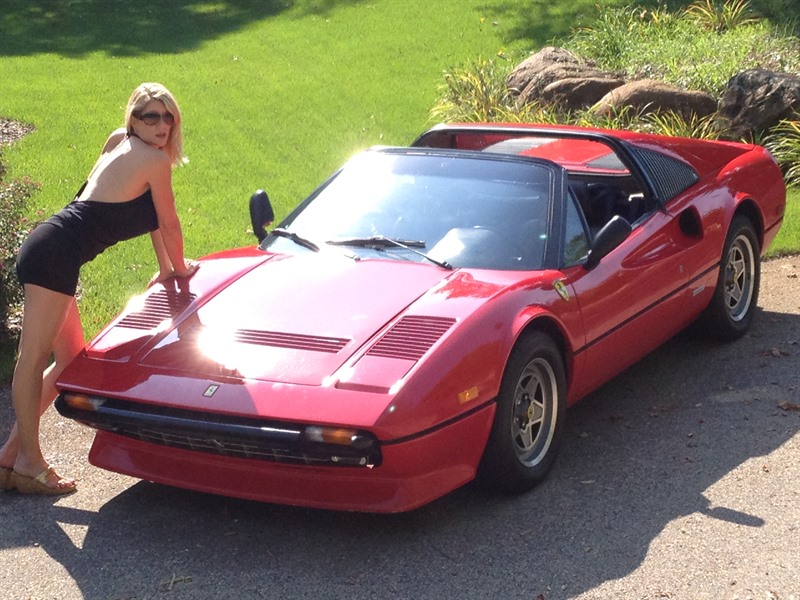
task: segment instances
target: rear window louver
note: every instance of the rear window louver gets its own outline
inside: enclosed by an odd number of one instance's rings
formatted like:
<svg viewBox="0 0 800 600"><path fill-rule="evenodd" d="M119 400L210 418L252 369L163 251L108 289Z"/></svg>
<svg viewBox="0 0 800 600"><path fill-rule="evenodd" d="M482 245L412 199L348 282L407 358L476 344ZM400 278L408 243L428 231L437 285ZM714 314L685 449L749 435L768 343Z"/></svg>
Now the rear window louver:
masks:
<svg viewBox="0 0 800 600"><path fill-rule="evenodd" d="M165 320L173 319L184 311L196 298L196 294L171 292L166 290L161 290L152 294L145 299L143 307L139 310L128 313L116 326L128 328L147 330L159 327Z"/></svg>
<svg viewBox="0 0 800 600"><path fill-rule="evenodd" d="M455 319L441 317L407 316L401 319L370 348L366 355L416 361L424 355L455 323Z"/></svg>
<svg viewBox="0 0 800 600"><path fill-rule="evenodd" d="M649 175L659 198L665 202L672 199L698 181L699 177L696 171L687 164L657 152L636 147L631 147L630 151L640 163Z"/></svg>

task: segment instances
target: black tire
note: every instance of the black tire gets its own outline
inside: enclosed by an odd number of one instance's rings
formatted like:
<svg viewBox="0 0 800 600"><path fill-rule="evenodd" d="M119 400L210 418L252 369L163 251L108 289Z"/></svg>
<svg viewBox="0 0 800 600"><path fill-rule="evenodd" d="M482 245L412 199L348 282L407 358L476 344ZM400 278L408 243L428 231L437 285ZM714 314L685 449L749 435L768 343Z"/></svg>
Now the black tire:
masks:
<svg viewBox="0 0 800 600"><path fill-rule="evenodd" d="M706 334L723 341L732 341L744 335L750 327L756 312L760 283L760 246L756 232L750 220L738 214L732 221L723 250L719 275L714 294L710 303L700 320L701 329Z"/></svg>
<svg viewBox="0 0 800 600"><path fill-rule="evenodd" d="M514 493L529 490L543 480L552 466L558 449L566 411L566 380L562 357L551 338L542 332L533 332L522 338L513 349L505 369L497 401L497 408L492 428L479 469L478 480L493 489Z"/></svg>

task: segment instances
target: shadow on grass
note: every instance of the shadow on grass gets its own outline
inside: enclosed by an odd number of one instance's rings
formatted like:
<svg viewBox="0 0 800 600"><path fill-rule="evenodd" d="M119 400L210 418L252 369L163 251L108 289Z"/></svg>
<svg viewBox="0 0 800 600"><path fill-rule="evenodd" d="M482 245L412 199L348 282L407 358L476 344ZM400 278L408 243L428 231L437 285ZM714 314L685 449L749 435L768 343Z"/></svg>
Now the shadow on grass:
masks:
<svg viewBox="0 0 800 600"><path fill-rule="evenodd" d="M132 2L117 0L32 0L24 2L0 0L0 56L22 56L40 53L51 53L73 58L96 52L104 52L111 56L134 56L152 53L177 53L193 50L206 41L240 29L255 21L274 16L289 10L297 10L299 14L325 14L341 3L353 4L350 0L234 0L205 1L178 0L167 2L160 0L139 0Z"/></svg>
<svg viewBox="0 0 800 600"><path fill-rule="evenodd" d="M598 22L601 12L608 9L608 5L622 7L630 5L645 8L666 10L678 12L697 2L697 0L645 0L629 3L623 1L619 2L599 3L595 0L575 0L571 2L553 2L549 0L530 0L524 3L517 0L507 0L492 6L495 18L502 20L509 24L505 41L509 43L520 40L526 40L531 48L538 49L543 42L557 45L573 31L582 27L589 27ZM755 13L773 21L783 19L790 0L750 0L750 7Z"/></svg>
<svg viewBox="0 0 800 600"><path fill-rule="evenodd" d="M40 53L51 53L73 58L96 52L103 52L111 56L134 56L151 53L175 53L193 50L203 42L240 29L255 21L291 11L300 16L313 14L326 15L341 5L359 4L365 0L178 0L167 2L160 0L138 0L134 2L118 0L31 0L24 2L0 0L0 56L22 56ZM507 0L488 4L486 8L496 18L511 24L507 34L508 41L527 40L532 47L538 47L542 42L561 38L577 27L589 25L599 15L596 0L578 0L574 2L552 2L548 0ZM774 17L783 0L753 0L751 7L767 18ZM677 10L693 2L672 0L665 4L672 10ZM663 0L646 0L635 4L647 7L664 6Z"/></svg>

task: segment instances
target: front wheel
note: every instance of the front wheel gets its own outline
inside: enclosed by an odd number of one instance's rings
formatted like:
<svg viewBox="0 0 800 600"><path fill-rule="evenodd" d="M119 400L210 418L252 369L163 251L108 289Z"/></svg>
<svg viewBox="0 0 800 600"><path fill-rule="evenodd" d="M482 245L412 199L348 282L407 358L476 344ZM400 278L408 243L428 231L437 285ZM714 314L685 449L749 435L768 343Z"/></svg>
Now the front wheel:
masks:
<svg viewBox="0 0 800 600"><path fill-rule="evenodd" d="M707 333L720 340L731 341L741 337L749 328L755 315L760 283L760 247L757 235L750 220L742 216L736 216L732 221L723 250L721 267L716 288L710 304L701 318L701 324Z"/></svg>
<svg viewBox="0 0 800 600"><path fill-rule="evenodd" d="M511 492L526 491L542 481L553 464L558 448L566 410L566 383L563 362L558 349L549 336L541 332L534 332L521 339L512 351L502 379L493 426L479 469L479 480L494 488Z"/></svg>

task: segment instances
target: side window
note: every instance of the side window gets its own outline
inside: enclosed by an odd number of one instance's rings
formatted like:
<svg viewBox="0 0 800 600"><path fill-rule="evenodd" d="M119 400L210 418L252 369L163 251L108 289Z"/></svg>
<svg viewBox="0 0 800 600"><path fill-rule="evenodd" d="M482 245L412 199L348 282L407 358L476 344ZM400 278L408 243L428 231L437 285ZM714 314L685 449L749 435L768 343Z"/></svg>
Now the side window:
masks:
<svg viewBox="0 0 800 600"><path fill-rule="evenodd" d="M577 204L574 194L570 192L567 206L564 255L562 258L564 267L572 266L578 264L587 256L589 248L589 242L583 219Z"/></svg>

